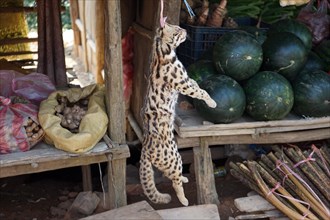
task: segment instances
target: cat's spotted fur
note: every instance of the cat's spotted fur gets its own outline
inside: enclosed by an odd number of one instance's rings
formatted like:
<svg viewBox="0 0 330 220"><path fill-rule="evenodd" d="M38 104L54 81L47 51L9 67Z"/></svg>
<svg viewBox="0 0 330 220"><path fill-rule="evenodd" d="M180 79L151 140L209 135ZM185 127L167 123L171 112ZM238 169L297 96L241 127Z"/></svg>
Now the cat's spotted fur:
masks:
<svg viewBox="0 0 330 220"><path fill-rule="evenodd" d="M207 92L199 88L196 82L188 77L187 73L183 65L177 58L175 50L186 38L186 31L178 26L165 23L164 27L158 29L154 40L153 51L152 69L151 69L148 87L143 108L143 119L144 125L143 129L144 135L140 163L140 180L146 196L154 203L169 203L171 200L170 194L161 194L155 187L153 166L160 170L167 177L172 181L172 185L176 192L178 198L183 205L188 206L188 201L184 194L182 183L188 182L188 179L182 175L182 161L173 135L174 124L175 106L179 93L203 100L211 107L216 107L215 101L211 99Z"/></svg>

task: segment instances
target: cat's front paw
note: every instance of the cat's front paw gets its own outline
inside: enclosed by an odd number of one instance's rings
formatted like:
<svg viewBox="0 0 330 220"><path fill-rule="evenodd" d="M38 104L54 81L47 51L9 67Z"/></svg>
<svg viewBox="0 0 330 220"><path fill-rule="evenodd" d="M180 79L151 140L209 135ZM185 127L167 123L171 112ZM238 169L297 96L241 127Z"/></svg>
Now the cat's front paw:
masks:
<svg viewBox="0 0 330 220"><path fill-rule="evenodd" d="M213 99L210 99L206 100L206 103L209 107L214 108L218 105L217 104Z"/></svg>

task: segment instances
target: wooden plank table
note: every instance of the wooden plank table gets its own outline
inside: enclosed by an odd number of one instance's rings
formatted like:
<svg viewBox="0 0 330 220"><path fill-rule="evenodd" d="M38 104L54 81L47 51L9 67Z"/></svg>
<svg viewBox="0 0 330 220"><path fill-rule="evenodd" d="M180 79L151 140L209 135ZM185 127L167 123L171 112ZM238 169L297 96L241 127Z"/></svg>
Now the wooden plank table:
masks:
<svg viewBox="0 0 330 220"><path fill-rule="evenodd" d="M92 191L92 183L90 165L92 164L104 162L111 163L111 161L121 159L128 158L130 155L128 146L125 144L120 145L109 142L109 138L104 138L105 141L102 141L95 145L95 147L88 152L81 154L76 154L63 151L56 148L43 142L41 142L28 151L0 155L0 178L48 171L78 166L82 166L82 171L83 187L84 191ZM110 201L116 202L116 195L111 195L109 192ZM107 174L109 182L111 182L112 175ZM126 173L120 174L126 176Z"/></svg>
<svg viewBox="0 0 330 220"><path fill-rule="evenodd" d="M219 203L214 181L213 167L212 159L209 146L214 145L237 144L264 144L287 143L320 140L330 138L330 117L314 118L302 118L290 113L284 120L270 121L255 121L247 116L242 117L236 121L229 124L213 124L204 120L195 109L184 110L176 108L175 130L177 133L176 139L179 149L193 147L195 166L195 171L197 190L197 202L200 204L215 203Z"/></svg>

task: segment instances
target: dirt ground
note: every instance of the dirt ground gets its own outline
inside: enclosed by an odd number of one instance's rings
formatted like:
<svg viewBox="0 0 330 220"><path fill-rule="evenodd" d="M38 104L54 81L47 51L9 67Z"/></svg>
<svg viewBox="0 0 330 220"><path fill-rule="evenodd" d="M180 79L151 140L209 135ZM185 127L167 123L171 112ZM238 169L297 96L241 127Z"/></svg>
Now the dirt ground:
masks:
<svg viewBox="0 0 330 220"><path fill-rule="evenodd" d="M77 194L82 191L81 172L80 167L74 167L55 171L51 171L35 174L24 175L20 176L0 179L0 219L7 220L52 220L63 219L67 210ZM226 219L230 216L234 217L239 213L233 203L234 199L245 196L250 190L228 174L224 177L216 177L216 185L220 203L218 207L221 219ZM166 192L172 194L172 203L165 205L156 205L149 202L155 209L164 209L178 207L182 207L175 195L170 182L166 181L156 185L161 192ZM189 178L190 182L184 185L186 195L191 205L196 204L196 183L189 173L184 174ZM140 185L135 183L135 190L127 192L127 200L128 204L134 203L143 200L147 200L143 194ZM102 192L99 175L98 167L92 167L93 179L93 190ZM77 219L84 216L75 215L68 219ZM130 179L127 184L130 185Z"/></svg>

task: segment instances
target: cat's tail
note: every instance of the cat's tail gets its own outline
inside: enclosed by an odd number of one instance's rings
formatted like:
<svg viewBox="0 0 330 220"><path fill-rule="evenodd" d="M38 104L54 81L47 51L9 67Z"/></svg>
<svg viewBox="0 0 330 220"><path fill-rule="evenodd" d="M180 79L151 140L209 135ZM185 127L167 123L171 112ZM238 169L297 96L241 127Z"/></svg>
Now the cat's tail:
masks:
<svg viewBox="0 0 330 220"><path fill-rule="evenodd" d="M164 194L159 192L156 187L154 177L154 173L153 169L152 164L142 153L140 163L140 179L142 187L144 191L144 193L148 198L148 199L154 203L161 204L166 204L170 202L172 197L168 194Z"/></svg>

